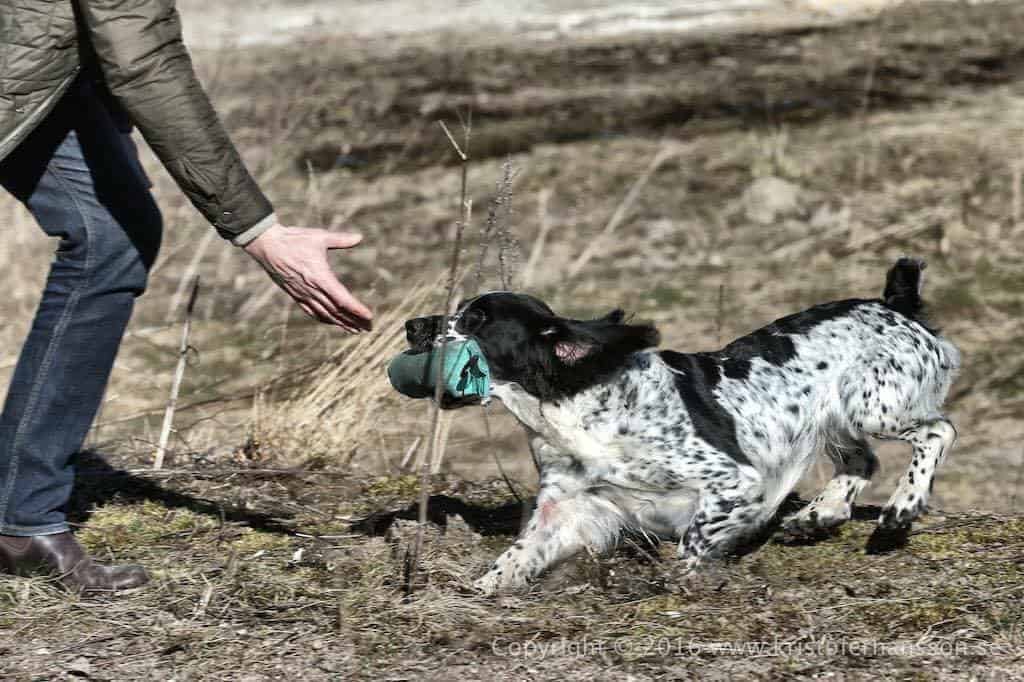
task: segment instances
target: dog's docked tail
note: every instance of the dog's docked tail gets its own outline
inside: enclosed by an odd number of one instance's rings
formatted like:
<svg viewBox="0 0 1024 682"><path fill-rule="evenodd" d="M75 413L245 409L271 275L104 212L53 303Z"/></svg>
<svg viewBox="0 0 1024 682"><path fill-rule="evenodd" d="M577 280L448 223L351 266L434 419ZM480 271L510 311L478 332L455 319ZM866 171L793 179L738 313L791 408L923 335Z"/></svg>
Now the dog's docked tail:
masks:
<svg viewBox="0 0 1024 682"><path fill-rule="evenodd" d="M895 311L912 319L921 319L925 305L921 295L923 271L926 267L925 261L915 258L901 257L888 272L883 297L885 305Z"/></svg>

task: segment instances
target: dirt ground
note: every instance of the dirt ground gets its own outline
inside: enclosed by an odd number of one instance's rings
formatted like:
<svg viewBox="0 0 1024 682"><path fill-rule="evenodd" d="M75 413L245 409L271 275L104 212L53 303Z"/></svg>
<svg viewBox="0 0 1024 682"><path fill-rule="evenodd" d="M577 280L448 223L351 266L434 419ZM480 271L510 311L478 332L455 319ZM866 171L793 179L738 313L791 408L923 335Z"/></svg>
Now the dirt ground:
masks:
<svg viewBox="0 0 1024 682"><path fill-rule="evenodd" d="M1019 3L925 3L886 9L806 3L722 3L713 8L758 19L699 29L671 24L700 2L619 6L583 2L530 4L531 31L482 3L453 4L461 31L438 30L440 12L423 12L423 31L399 30L409 3L276 3L261 5L264 32L224 43L220 38L231 4L217 5L194 30L197 65L242 152L289 222L362 230L367 245L335 261L347 282L375 304L379 332L351 340L306 322L252 264L215 239L143 149L168 226L164 250L138 309L82 464L73 517L87 546L105 558L145 562L155 584L128 597L69 596L43 580L0 579L0 679L668 679L1002 679L1023 677L1020 613L1024 410L1024 268L1024 7ZM627 541L613 557L575 560L525 594L490 600L471 595L468 585L512 538L536 482L520 430L496 405L446 414L444 457L434 478L423 571L405 579L418 458L425 456L429 406L400 399L388 390L381 367L402 346L401 322L412 314L438 310L458 205L459 168L439 119L460 138L471 114L469 189L475 212L464 249L465 294L499 285L495 240L505 244L513 286L536 293L564 313L586 316L619 306L660 326L666 348L706 351L794 310L829 299L878 296L888 264L905 252L925 257L932 320L964 351L964 369L947 404L961 439L936 480L932 513L905 538L874 534L869 505L837 535L804 544L775 534L750 553L692 579L680 578L671 546ZM45 275L49 246L20 209L3 198L0 213L9 232L0 260L11 286L0 305L0 376L9 372ZM176 358L183 299L193 274L202 278L188 371L165 473L148 471ZM871 506L887 499L909 453L888 444L880 449L884 469L862 501ZM608 30L627 14L663 24L646 32ZM823 464L808 475L799 492L811 495L831 472ZM360 18L336 30L342 9ZM181 0L186 18L199 3Z"/></svg>

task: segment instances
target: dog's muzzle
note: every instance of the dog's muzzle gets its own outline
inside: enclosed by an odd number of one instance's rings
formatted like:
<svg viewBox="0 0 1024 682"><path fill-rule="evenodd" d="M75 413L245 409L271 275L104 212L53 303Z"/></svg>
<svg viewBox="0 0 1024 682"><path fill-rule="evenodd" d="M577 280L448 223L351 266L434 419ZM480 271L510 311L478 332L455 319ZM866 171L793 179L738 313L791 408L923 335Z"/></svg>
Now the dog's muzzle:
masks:
<svg viewBox="0 0 1024 682"><path fill-rule="evenodd" d="M420 352L429 350L433 348L435 339L442 334L443 316L437 315L411 319L405 323L406 335L410 348L413 352Z"/></svg>
<svg viewBox="0 0 1024 682"><path fill-rule="evenodd" d="M393 387L402 394L414 398L435 397L439 381L442 386L441 407L448 409L466 405L488 403L490 396L490 380L488 363L476 341L470 337L447 341L443 345L434 343L442 335L443 316L432 316L406 321L406 335L411 349L392 359L387 370L389 379Z"/></svg>

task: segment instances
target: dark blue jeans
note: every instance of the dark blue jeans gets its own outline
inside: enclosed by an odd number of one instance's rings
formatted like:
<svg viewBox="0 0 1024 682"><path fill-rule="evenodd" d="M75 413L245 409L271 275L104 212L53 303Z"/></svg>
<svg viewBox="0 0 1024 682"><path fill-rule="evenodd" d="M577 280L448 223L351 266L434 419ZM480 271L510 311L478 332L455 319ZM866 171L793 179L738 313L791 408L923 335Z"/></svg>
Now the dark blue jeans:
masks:
<svg viewBox="0 0 1024 682"><path fill-rule="evenodd" d="M46 234L60 239L35 319L17 363L0 419L0 534L30 536L68 531L65 512L74 481L74 456L83 443L100 404L136 296L142 293L159 247L162 221L130 135L130 128L90 85L80 80L44 122L7 158L0 163L0 184L25 204Z"/></svg>

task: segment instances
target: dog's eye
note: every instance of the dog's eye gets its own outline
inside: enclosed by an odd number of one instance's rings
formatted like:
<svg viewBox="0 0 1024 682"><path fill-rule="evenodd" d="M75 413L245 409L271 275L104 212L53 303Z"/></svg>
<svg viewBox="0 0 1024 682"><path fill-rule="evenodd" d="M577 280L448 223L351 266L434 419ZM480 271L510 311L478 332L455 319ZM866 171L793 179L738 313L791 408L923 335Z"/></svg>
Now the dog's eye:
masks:
<svg viewBox="0 0 1024 682"><path fill-rule="evenodd" d="M540 333L541 336L552 336L558 333L558 328L554 326L543 329Z"/></svg>

